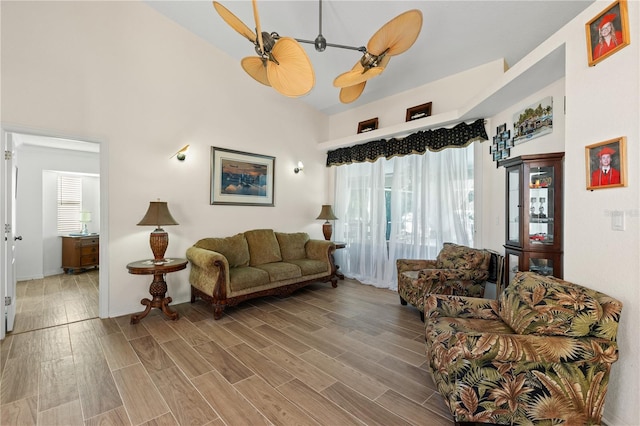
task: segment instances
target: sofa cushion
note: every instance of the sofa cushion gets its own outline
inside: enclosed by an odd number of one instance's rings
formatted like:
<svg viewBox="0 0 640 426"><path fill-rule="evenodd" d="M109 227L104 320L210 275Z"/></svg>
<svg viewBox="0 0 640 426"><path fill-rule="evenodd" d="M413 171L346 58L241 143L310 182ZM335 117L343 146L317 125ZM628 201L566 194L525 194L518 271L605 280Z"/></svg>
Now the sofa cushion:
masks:
<svg viewBox="0 0 640 426"><path fill-rule="evenodd" d="M452 243L444 243L442 248L437 257L437 269L464 269L468 270L475 269L479 269L488 270L491 257L489 252L480 249L476 249Z"/></svg>
<svg viewBox="0 0 640 426"><path fill-rule="evenodd" d="M310 259L295 259L288 262L296 265L300 268L302 275L312 275L322 273L329 273L329 269L327 263L322 261Z"/></svg>
<svg viewBox="0 0 640 426"><path fill-rule="evenodd" d="M250 256L249 266L256 266L268 263L277 262L282 260L280 248L274 232L272 229L260 229L256 230L246 231L244 234L248 244Z"/></svg>
<svg viewBox="0 0 640 426"><path fill-rule="evenodd" d="M280 281L294 278L298 278L302 276L301 270L298 266L291 263L284 262L280 262L268 263L257 266L256 269L260 269L266 271L269 276L269 280L272 282Z"/></svg>
<svg viewBox="0 0 640 426"><path fill-rule="evenodd" d="M550 276L544 276L530 272L519 272L500 296L500 308L499 313L504 322L510 326L519 334L554 335L564 335L578 337L591 335L592 328L599 322L603 315L603 309L598 300L598 296L596 291Z"/></svg>
<svg viewBox="0 0 640 426"><path fill-rule="evenodd" d="M307 242L310 239L308 234L303 232L297 233L283 233L277 232L275 233L280 249L283 262L284 261L302 259L306 259L306 251L305 246Z"/></svg>
<svg viewBox="0 0 640 426"><path fill-rule="evenodd" d="M195 245L197 247L217 252L225 256L229 264L230 268L245 266L249 266L249 248L246 240L244 234L241 233L234 236L223 238L205 238L198 241Z"/></svg>
<svg viewBox="0 0 640 426"><path fill-rule="evenodd" d="M269 274L265 271L257 268L249 267L237 267L229 270L229 275L230 287L232 291L239 291L256 287L269 283Z"/></svg>

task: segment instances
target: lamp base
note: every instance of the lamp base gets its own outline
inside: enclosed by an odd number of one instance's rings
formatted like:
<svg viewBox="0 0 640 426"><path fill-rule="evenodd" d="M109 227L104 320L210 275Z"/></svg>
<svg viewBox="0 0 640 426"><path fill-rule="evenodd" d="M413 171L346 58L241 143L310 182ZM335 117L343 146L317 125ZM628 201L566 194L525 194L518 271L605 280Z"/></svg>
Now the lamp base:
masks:
<svg viewBox="0 0 640 426"><path fill-rule="evenodd" d="M83 223L81 233L83 235L88 235L89 233L88 231L88 227L86 223Z"/></svg>
<svg viewBox="0 0 640 426"><path fill-rule="evenodd" d="M164 255L168 246L168 233L161 228L156 228L150 235L150 244L154 257L154 261L164 261Z"/></svg>
<svg viewBox="0 0 640 426"><path fill-rule="evenodd" d="M329 241L331 240L332 232L332 224L328 221L326 221L323 225L323 233L325 240Z"/></svg>

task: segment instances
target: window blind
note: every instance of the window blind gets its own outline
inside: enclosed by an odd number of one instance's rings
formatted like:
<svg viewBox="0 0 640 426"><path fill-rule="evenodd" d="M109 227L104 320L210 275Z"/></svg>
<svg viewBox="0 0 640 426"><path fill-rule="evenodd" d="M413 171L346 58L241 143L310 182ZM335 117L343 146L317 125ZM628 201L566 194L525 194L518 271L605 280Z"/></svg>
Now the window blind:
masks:
<svg viewBox="0 0 640 426"><path fill-rule="evenodd" d="M79 220L82 202L82 179L77 177L58 175L57 204L57 229L59 234L66 234L74 232L79 232L82 226Z"/></svg>

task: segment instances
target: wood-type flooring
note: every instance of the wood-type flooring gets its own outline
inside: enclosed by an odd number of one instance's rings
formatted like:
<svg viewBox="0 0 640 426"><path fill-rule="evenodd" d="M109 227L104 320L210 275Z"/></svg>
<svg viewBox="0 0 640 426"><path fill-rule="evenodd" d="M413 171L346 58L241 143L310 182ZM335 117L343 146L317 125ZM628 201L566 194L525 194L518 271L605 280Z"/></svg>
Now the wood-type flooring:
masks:
<svg viewBox="0 0 640 426"><path fill-rule="evenodd" d="M256 299L226 310L222 319L214 321L211 308L202 302L172 305L180 314L179 321L170 321L156 309L138 324L130 325L130 316L106 319L97 318L97 271L73 276L64 275L26 282L16 318L16 329L0 343L0 425L390 425L454 425L449 414L428 373L424 348L424 327L415 308L400 305L396 292L367 286L351 280L339 281L338 289L318 282L285 298L272 297ZM55 308L44 303L27 307L27 298L51 297L57 291L59 300L70 300Z"/></svg>

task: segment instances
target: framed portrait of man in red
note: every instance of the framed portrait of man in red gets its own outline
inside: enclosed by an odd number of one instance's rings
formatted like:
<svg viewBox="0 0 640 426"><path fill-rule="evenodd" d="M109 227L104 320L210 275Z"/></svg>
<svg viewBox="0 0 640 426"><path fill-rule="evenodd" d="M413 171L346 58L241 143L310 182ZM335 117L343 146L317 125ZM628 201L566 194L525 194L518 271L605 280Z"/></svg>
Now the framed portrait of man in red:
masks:
<svg viewBox="0 0 640 426"><path fill-rule="evenodd" d="M588 65L593 66L629 44L629 29L627 7L627 0L617 0L586 24L586 32L588 59Z"/></svg>
<svg viewBox="0 0 640 426"><path fill-rule="evenodd" d="M586 172L587 190L591 190L607 188L622 187L627 186L626 152L626 137L617 138L590 145L585 148L586 164Z"/></svg>

